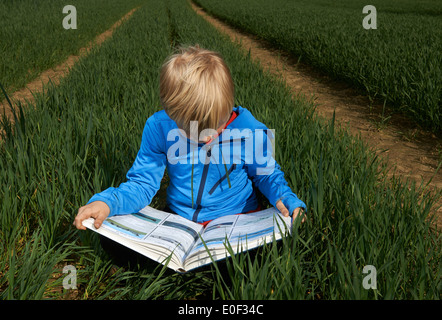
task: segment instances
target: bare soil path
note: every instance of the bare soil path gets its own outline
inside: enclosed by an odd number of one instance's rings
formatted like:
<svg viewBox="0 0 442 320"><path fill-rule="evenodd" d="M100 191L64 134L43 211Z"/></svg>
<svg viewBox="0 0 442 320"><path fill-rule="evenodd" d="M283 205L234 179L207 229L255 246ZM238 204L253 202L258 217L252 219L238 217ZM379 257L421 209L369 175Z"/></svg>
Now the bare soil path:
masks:
<svg viewBox="0 0 442 320"><path fill-rule="evenodd" d="M413 179L418 183L429 183L428 188L435 190L442 188L442 168L436 173L437 168L442 158L442 140L433 134L420 129L405 117L398 114L384 114L382 105L373 105L366 96L346 84L332 79L308 66L299 63L293 58L284 53L274 49L252 35L244 33L209 15L201 8L190 1L192 8L220 31L230 37L232 41L240 43L246 52L250 52L252 58L260 62L263 68L285 80L288 87L292 89L295 96L299 94L315 101L317 113L327 118L332 118L334 111L336 122L347 127L352 134L359 135L376 152L387 161L389 168L389 174ZM437 226L439 230L442 226L442 206L433 212L437 215Z"/></svg>
<svg viewBox="0 0 442 320"><path fill-rule="evenodd" d="M88 54L92 48L100 46L105 40L112 36L113 32L140 7L137 7L128 12L119 20L113 24L110 28L99 35L85 47L81 48L78 54L69 56L64 62L50 69L44 71L35 79L29 83L23 88L15 92L11 95L9 97L12 103L15 107L20 103L24 106L33 102L34 100L34 94L42 92L47 84L51 81L54 85L58 85L61 79L66 76L78 60ZM8 118L12 119L12 111L6 99L0 103L0 115L3 115L4 110Z"/></svg>

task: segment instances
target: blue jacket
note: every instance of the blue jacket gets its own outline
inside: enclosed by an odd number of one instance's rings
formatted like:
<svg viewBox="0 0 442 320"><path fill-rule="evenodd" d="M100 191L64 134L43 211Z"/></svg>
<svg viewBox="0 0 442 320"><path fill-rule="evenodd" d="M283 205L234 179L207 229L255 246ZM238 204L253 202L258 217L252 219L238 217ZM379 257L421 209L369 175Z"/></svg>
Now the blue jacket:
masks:
<svg viewBox="0 0 442 320"><path fill-rule="evenodd" d="M218 137L208 144L198 143L186 137L183 131L179 130L175 122L171 120L164 110L155 113L146 122L143 132L141 146L133 165L127 174L127 182L120 184L118 188L111 187L93 196L88 203L99 200L104 202L110 207L110 216L122 214L134 213L150 204L159 187L166 167L170 178L166 202L169 208L179 215L196 222L202 222L226 215L251 211L256 209L258 205L254 187L258 188L274 207L280 198L291 214L298 207L306 208L305 204L293 193L284 178L284 174L272 156L272 131L255 119L246 108L236 107L237 116Z"/></svg>

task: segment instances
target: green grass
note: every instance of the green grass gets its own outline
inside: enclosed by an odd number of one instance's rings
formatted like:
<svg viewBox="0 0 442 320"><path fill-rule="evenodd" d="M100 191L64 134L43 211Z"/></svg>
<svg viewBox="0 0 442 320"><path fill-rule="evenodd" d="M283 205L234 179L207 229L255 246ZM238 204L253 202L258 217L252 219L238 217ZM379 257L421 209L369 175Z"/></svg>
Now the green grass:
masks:
<svg viewBox="0 0 442 320"><path fill-rule="evenodd" d="M316 0L284 1L245 0L235 1L196 0L196 2L209 12L236 27L251 33L294 56L299 60L311 65L335 78L343 80L366 92L370 99L387 105L406 114L419 125L434 132L441 132L442 126L441 90L442 86L442 40L442 3L436 0L418 1L409 0L391 1L358 1L342 0L336 1ZM365 30L361 22L366 15L361 12L366 4L375 5L377 12L377 30Z"/></svg>
<svg viewBox="0 0 442 320"><path fill-rule="evenodd" d="M23 0L19 1L5 0L0 2L0 83L6 88L8 96L14 91L24 86L35 78L43 71L57 65L73 54L77 54L79 49L85 46L99 34L106 30L133 8L141 4L143 0L97 0L93 1L77 0L68 2L59 0L46 1L42 0ZM76 6L77 12L77 30L65 30L62 24L63 18L68 15L63 13L63 9L67 4ZM6 97L0 91L0 101Z"/></svg>
<svg viewBox="0 0 442 320"><path fill-rule="evenodd" d="M63 265L70 264L77 268L77 298L84 299L438 299L441 286L441 238L432 228L428 215L436 199L414 184L397 179L387 180L384 166L358 138L335 126L333 121L325 121L316 117L312 103L293 99L287 88L252 62L250 57L191 10L188 2L179 0L153 1L149 1L115 32L112 38L80 62L60 85L37 97L34 108L19 111L13 125L3 118L4 135L0 147L0 299L61 299L70 297L70 292L62 289ZM292 235L277 244L269 244L253 252L242 254L198 271L180 275L151 261L114 269L113 262L102 249L95 233L77 230L71 225L79 207L85 204L94 193L123 182L138 150L145 121L154 112L161 109L158 94L158 71L163 61L172 51L174 44L196 44L221 52L231 69L236 87L236 103L250 109L257 118L276 130L277 159L286 173L287 182L310 209L307 222L296 226ZM377 291L362 289L363 267L370 264L377 268ZM161 208L163 189L151 205Z"/></svg>

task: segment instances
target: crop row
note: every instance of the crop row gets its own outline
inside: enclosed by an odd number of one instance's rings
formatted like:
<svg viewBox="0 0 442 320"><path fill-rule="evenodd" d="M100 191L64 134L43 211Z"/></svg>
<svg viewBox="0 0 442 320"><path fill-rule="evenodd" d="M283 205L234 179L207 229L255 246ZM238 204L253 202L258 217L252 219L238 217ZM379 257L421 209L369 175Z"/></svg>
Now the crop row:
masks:
<svg viewBox="0 0 442 320"><path fill-rule="evenodd" d="M44 70L51 68L65 60L70 55L77 54L79 49L85 46L99 34L106 30L131 9L140 4L143 0L97 0L93 1L83 0L77 0L68 2L61 0L44 1L40 0L5 0L0 2L0 82L10 95L16 90L24 86L31 81ZM75 6L76 12L76 29L64 29L63 21L71 12L62 13L67 4ZM0 91L0 102L6 97Z"/></svg>
<svg viewBox="0 0 442 320"><path fill-rule="evenodd" d="M283 1L247 0L233 1L197 0L196 2L210 13L236 27L251 33L335 78L344 80L365 91L372 100L384 103L408 115L422 126L436 132L442 130L441 90L442 86L442 6L438 0L423 3L409 0L395 1L373 1L369 3L376 8L376 29L364 29L362 20L374 11L362 13L367 2L346 0L332 2L320 0Z"/></svg>

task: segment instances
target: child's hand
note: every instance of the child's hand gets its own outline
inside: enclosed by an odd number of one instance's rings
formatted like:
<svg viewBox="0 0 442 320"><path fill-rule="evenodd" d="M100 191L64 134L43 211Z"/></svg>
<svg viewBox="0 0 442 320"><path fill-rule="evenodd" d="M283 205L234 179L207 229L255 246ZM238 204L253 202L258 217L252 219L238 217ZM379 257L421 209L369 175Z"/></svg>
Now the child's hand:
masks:
<svg viewBox="0 0 442 320"><path fill-rule="evenodd" d="M106 219L110 212L110 208L105 202L99 201L94 201L89 204L79 208L78 213L75 219L73 224L75 225L77 229L82 230L86 230L86 227L82 226L82 221L89 218L94 218L95 220L94 224L95 228L99 228L104 220Z"/></svg>
<svg viewBox="0 0 442 320"><path fill-rule="evenodd" d="M276 204L276 208L286 217L290 216L289 215L289 211L288 210L282 202L280 199ZM292 219L292 223L299 215L303 214L303 211L301 207L297 207L293 212ZM301 222L303 223L305 221L305 217L304 215Z"/></svg>

